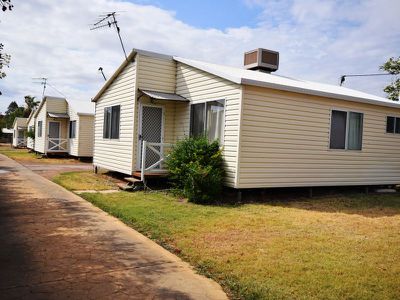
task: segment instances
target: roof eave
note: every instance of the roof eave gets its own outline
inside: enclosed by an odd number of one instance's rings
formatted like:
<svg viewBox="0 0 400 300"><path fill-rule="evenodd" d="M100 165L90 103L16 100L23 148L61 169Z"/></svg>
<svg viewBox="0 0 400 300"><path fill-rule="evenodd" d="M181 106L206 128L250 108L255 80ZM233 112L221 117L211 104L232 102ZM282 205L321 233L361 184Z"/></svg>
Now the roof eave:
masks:
<svg viewBox="0 0 400 300"><path fill-rule="evenodd" d="M75 113L80 116L93 116L96 114L92 113L88 113L80 112Z"/></svg>
<svg viewBox="0 0 400 300"><path fill-rule="evenodd" d="M173 57L174 60L192 67L217 76L225 79L232 82L237 84L241 84L241 78L236 77L225 73L226 72L221 72L214 70L210 70L210 69L203 66L200 66L192 62L188 62L188 61L182 58L178 57Z"/></svg>
<svg viewBox="0 0 400 300"><path fill-rule="evenodd" d="M91 102L97 102L98 100L101 96L116 78L128 64L129 63L134 61L134 57L136 56L137 52L134 50L133 49L129 55L128 55L127 59L125 59L114 73L105 83L96 95L92 98Z"/></svg>
<svg viewBox="0 0 400 300"><path fill-rule="evenodd" d="M400 108L399 103L381 102L376 100L356 97L320 91L313 90L302 88L271 83L267 82L263 82L255 80L246 79L242 79L240 84L269 88L279 90L294 92L310 95L319 96L336 99L341 100L345 100L349 101L365 103L374 105L392 107L396 108Z"/></svg>

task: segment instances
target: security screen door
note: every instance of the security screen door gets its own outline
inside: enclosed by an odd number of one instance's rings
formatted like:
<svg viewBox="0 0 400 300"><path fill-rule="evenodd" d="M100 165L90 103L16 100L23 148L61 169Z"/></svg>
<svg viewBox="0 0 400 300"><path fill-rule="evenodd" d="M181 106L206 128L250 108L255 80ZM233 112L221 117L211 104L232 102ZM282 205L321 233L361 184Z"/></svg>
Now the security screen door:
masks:
<svg viewBox="0 0 400 300"><path fill-rule="evenodd" d="M143 105L141 113L141 132L139 136L140 153L142 153L142 142L145 141L151 143L162 143L163 121L163 107L149 106ZM154 164L160 160L160 155L147 147L146 154L145 166L146 168ZM162 153L162 146L155 146L153 147ZM159 169L160 165L155 168L155 169ZM141 162L141 154L140 156L140 164Z"/></svg>
<svg viewBox="0 0 400 300"><path fill-rule="evenodd" d="M60 142L59 140L60 136L60 123L58 122L49 122L49 132L48 137L49 139L48 144L48 148L52 150L60 150L59 146Z"/></svg>

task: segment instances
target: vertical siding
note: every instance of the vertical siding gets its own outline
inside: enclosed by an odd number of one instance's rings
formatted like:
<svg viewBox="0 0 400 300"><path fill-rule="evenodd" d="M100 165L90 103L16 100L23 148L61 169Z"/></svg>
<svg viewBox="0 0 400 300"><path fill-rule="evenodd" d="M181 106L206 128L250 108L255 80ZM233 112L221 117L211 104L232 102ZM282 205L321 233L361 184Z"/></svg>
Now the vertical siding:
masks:
<svg viewBox="0 0 400 300"><path fill-rule="evenodd" d="M138 55L136 59L138 65L137 80L138 89L150 90L171 93L175 93L175 86L176 62L171 59L163 59L142 55ZM170 101L156 101L151 104L164 107L164 130L163 134L165 143L173 143L176 141L175 132L175 111L177 104ZM137 153L138 151L139 117L140 111L139 106L139 102L136 102L135 108L136 112L135 117L135 124L133 158L133 169L138 169L140 165L139 158ZM147 97L140 97L140 102L143 104L149 104L151 100Z"/></svg>
<svg viewBox="0 0 400 300"><path fill-rule="evenodd" d="M79 115L79 117L77 123L77 135L79 143L79 145L78 156L83 157L91 157L93 156L94 132L94 116L86 115Z"/></svg>
<svg viewBox="0 0 400 300"><path fill-rule="evenodd" d="M115 171L131 175L132 171L133 135L134 129L135 101L136 63L129 63L98 100L95 107L96 111L95 116L94 145L94 165ZM103 139L103 128L104 108L112 105L121 105L120 126L120 136L118 140Z"/></svg>
<svg viewBox="0 0 400 300"><path fill-rule="evenodd" d="M57 98L52 98L48 97L50 98L46 98L47 112L60 113L67 113L68 111L68 105L66 100L65 99Z"/></svg>
<svg viewBox="0 0 400 300"><path fill-rule="evenodd" d="M158 58L142 55L137 55L138 67L138 73L137 81L139 89L145 89L162 92L175 93L176 62L171 59L166 59Z"/></svg>
<svg viewBox="0 0 400 300"><path fill-rule="evenodd" d="M240 167L238 187L243 188L306 186L365 185L400 183L400 157L398 153L400 146L400 136L386 133L386 115L400 114L398 109L319 97L255 87L245 86L243 94L243 106L240 153L239 163ZM363 142L362 151L342 150L329 150L330 116L332 109L350 110L364 113Z"/></svg>
<svg viewBox="0 0 400 300"><path fill-rule="evenodd" d="M224 142L223 149L226 173L226 184L234 188L236 184L236 176L238 148L238 142L239 138L238 133L240 115L241 89L240 85L235 84L226 80L181 63L177 64L177 78L176 93L188 99L193 103L197 103L214 100L225 99L225 119ZM189 120L190 116L188 107L179 110L180 119L176 121L183 125L177 131L178 136L185 136L189 131Z"/></svg>

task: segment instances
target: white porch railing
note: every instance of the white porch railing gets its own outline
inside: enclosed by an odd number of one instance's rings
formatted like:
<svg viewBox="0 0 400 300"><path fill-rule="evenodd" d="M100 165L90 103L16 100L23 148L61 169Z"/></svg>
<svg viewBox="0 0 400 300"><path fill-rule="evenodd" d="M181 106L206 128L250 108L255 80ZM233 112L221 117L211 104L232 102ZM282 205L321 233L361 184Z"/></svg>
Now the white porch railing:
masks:
<svg viewBox="0 0 400 300"><path fill-rule="evenodd" d="M26 138L17 138L17 147L25 147L27 146L27 142Z"/></svg>
<svg viewBox="0 0 400 300"><path fill-rule="evenodd" d="M47 151L54 152L68 152L68 139L54 138L48 138L47 146Z"/></svg>
<svg viewBox="0 0 400 300"><path fill-rule="evenodd" d="M169 155L165 155L165 148L172 147L172 144L164 143L154 143L143 141L142 144L141 168L141 181L144 182L145 178L145 174L154 173L158 173L167 172L163 165L163 163L168 156ZM146 166L150 152L152 156L151 165Z"/></svg>

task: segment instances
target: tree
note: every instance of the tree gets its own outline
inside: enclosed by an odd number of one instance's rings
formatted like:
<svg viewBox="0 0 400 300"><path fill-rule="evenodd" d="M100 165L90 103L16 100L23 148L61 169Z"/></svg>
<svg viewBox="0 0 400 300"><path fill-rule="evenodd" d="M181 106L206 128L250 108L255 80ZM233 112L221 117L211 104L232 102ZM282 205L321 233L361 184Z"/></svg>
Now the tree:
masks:
<svg viewBox="0 0 400 300"><path fill-rule="evenodd" d="M397 58L391 57L388 61L381 66L380 65L380 69L386 71L391 74L395 76L399 75L400 73L400 56ZM392 100L395 101L399 101L400 89L400 78L396 78L392 83L384 88L384 92L388 93L387 97Z"/></svg>
<svg viewBox="0 0 400 300"><path fill-rule="evenodd" d="M0 3L2 7L2 11L5 12L5 11L9 10L11 11L13 7L12 2L11 4L11 0L0 0Z"/></svg>
<svg viewBox="0 0 400 300"><path fill-rule="evenodd" d="M10 58L11 58L9 54L3 53L4 44L0 43L0 79L5 77L6 75L7 74L3 71L3 67L6 66L8 67L10 62Z"/></svg>
<svg viewBox="0 0 400 300"><path fill-rule="evenodd" d="M6 112L6 115L8 115L16 111L19 107L16 101L12 101L9 105Z"/></svg>
<svg viewBox="0 0 400 300"><path fill-rule="evenodd" d="M6 75L6 74L3 70L3 66L9 66L11 56L9 54L3 53L3 48L4 46L1 42L0 44L0 79L4 78ZM7 11L7 10L11 11L13 8L13 4L12 6L11 0L0 0L0 4L3 12ZM0 95L2 95L1 91L0 90Z"/></svg>
<svg viewBox="0 0 400 300"><path fill-rule="evenodd" d="M25 98L25 102L26 106L25 109L24 116L28 117L30 114L32 110L33 110L39 105L40 101L36 101L35 98L35 97L27 95L27 96L23 97Z"/></svg>

